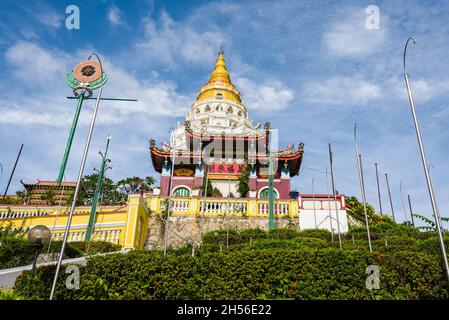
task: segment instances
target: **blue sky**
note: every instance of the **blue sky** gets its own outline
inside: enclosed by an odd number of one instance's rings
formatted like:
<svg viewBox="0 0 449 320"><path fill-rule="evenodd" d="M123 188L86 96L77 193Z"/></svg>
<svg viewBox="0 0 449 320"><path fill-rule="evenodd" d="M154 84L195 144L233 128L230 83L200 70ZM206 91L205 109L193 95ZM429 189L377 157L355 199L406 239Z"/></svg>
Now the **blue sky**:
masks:
<svg viewBox="0 0 449 320"><path fill-rule="evenodd" d="M106 135L112 134L110 153L113 168L108 174L114 179L135 175L154 175L148 151L148 139L167 140L170 127L182 121L199 88L207 81L220 46L224 46L226 61L233 81L241 92L254 122L270 121L273 127L279 129L280 145L305 142L303 169L292 181L293 188L305 193L311 192L311 179L315 180L315 192L326 192L325 169L328 165L327 143L333 144L337 190L342 193L359 196L352 127L356 121L359 127L359 148L363 155L368 201L377 205L374 163L379 163L384 212L389 208L383 173L389 172L396 216L401 221L404 217L399 185L403 180L405 196L411 194L415 211L430 216L431 209L402 75L402 56L404 43L410 35L418 42L408 50L408 67L417 109L441 213L446 217L449 206L448 166L449 110L449 63L446 56L449 51L449 2L437 1L281 1L6 1L0 2L0 160L3 170L0 180L0 191L4 188L21 143L26 144L10 191L21 188L19 180L29 181L56 179L76 103L65 98L72 93L65 83L66 73L94 50L101 56L110 78L103 96L137 98L138 103L102 102L85 173L99 166L98 150L103 149ZM66 172L66 181L75 180L89 123L93 103L87 103L83 110ZM66 7L72 3L80 7L80 30L65 29ZM380 27L376 30L366 29L367 5L377 5L380 11Z"/></svg>

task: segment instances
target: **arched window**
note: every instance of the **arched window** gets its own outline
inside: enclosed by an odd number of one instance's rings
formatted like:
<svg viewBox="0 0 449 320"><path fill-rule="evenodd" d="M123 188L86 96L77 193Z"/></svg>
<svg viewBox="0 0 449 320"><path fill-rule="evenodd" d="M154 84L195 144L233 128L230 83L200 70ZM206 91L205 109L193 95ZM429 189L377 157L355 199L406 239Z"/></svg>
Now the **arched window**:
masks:
<svg viewBox="0 0 449 320"><path fill-rule="evenodd" d="M262 199L269 199L269 188L267 187L263 189L262 189L259 194L259 198ZM279 197L277 191L278 190L273 189L275 195L275 199L278 199Z"/></svg>
<svg viewBox="0 0 449 320"><path fill-rule="evenodd" d="M217 93L216 95L216 99L221 100L223 99L223 94L221 93Z"/></svg>
<svg viewBox="0 0 449 320"><path fill-rule="evenodd" d="M198 107L195 112L198 114L200 113L200 109Z"/></svg>
<svg viewBox="0 0 449 320"><path fill-rule="evenodd" d="M185 187L180 187L176 189L175 189L173 193L173 196L178 197L189 197L190 195L190 190Z"/></svg>
<svg viewBox="0 0 449 320"><path fill-rule="evenodd" d="M228 113L232 113L233 112L233 108L232 107L228 107L227 111Z"/></svg>
<svg viewBox="0 0 449 320"><path fill-rule="evenodd" d="M239 117L242 117L242 111L239 111L238 114Z"/></svg>
<svg viewBox="0 0 449 320"><path fill-rule="evenodd" d="M205 112L210 112L211 110L210 106L208 105L206 105L205 110Z"/></svg>

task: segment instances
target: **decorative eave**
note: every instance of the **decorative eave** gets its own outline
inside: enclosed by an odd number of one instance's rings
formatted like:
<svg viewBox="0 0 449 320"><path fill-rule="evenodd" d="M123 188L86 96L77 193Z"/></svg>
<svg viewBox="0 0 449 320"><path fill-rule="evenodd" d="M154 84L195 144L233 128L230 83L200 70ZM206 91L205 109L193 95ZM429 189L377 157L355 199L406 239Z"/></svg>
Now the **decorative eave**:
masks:
<svg viewBox="0 0 449 320"><path fill-rule="evenodd" d="M53 188L58 189L62 189L62 188L70 190L71 189L75 189L76 187L76 182L62 182L59 185L57 181L51 181L41 180L37 179L37 183L31 184L33 183L26 183L21 180L20 181L26 190L30 190L38 188L48 189Z"/></svg>
<svg viewBox="0 0 449 320"><path fill-rule="evenodd" d="M278 167L287 164L290 170L290 176L298 175L301 164L304 150L304 144L300 143L296 152L275 154L277 153L273 151L272 157L278 161ZM166 150L156 147L154 140L150 140L150 151L153 167L157 172L161 173L165 162L172 157L172 149ZM176 158L179 159L184 160L188 163L193 164L199 163L203 155L197 152L176 151ZM248 155L248 163L267 162L269 158L268 155Z"/></svg>

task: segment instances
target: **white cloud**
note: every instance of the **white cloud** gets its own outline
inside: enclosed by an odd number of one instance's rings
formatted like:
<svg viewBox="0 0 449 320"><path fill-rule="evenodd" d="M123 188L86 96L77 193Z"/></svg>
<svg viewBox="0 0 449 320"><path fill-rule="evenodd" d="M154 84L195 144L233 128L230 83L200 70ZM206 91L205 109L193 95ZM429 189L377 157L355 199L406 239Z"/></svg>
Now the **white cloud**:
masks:
<svg viewBox="0 0 449 320"><path fill-rule="evenodd" d="M39 124L53 127L68 126L72 118L71 114L61 110L60 106L75 103L54 92L70 93L70 89L65 83L66 71L70 69L69 64L79 60L79 53L72 56L52 49L45 49L33 43L21 41L15 44L6 51L6 59L11 65L12 74L20 81L20 86L25 85L35 88L39 85L39 90L26 91L30 93L25 97L13 99L0 99L2 112L1 123L28 125L35 125ZM120 97L135 98L138 102L118 102L102 101L102 115L98 123L118 124L127 122L135 115L173 117L182 116L190 102L190 98L177 92L177 87L175 83L168 81L139 79L134 75L118 67L106 56L102 56L103 64L109 79L105 86L103 96L117 97L116 92L120 92ZM82 113L80 120L81 125L89 123L90 118L86 113Z"/></svg>
<svg viewBox="0 0 449 320"><path fill-rule="evenodd" d="M350 13L346 19L333 23L328 31L323 34L323 41L331 53L341 56L363 56L372 54L381 50L387 37L385 23L386 25L387 16L381 13L381 23L379 29L369 30L365 24L368 16L365 13L364 9L358 9Z"/></svg>
<svg viewBox="0 0 449 320"><path fill-rule="evenodd" d="M198 32L189 23L180 24L172 20L168 13L163 11L158 22L151 19L145 19L145 27L146 39L137 44L137 47L141 53L148 58L164 63L172 68L175 67L180 59L189 63L203 64L210 65L215 60L217 52L224 41L224 37L221 33L212 31Z"/></svg>
<svg viewBox="0 0 449 320"><path fill-rule="evenodd" d="M376 100L382 97L382 91L381 87L373 83L369 82L358 76L334 76L336 77L321 81L313 81L304 85L302 94L304 99L309 102L316 103L334 105L347 105L351 106L356 105L364 105L371 101Z"/></svg>
<svg viewBox="0 0 449 320"><path fill-rule="evenodd" d="M52 82L56 77L65 77L67 55L60 52L53 52L45 49L31 42L18 41L6 51L5 56L8 62L14 66L13 71L13 75L23 80L25 84L35 86L39 84L44 85Z"/></svg>
<svg viewBox="0 0 449 320"><path fill-rule="evenodd" d="M236 79L235 83L240 90L245 104L249 109L253 109L261 111L274 111L283 109L287 107L289 102L293 99L295 95L293 90L284 85L280 80L266 80L262 83L253 81L249 79L241 77Z"/></svg>
<svg viewBox="0 0 449 320"><path fill-rule="evenodd" d="M62 15L57 13L50 10L46 10L48 11L36 13L34 11L33 14L37 19L38 21L46 26L56 29L60 27L62 23L63 19Z"/></svg>
<svg viewBox="0 0 449 320"><path fill-rule="evenodd" d="M116 6L112 6L109 10L107 16L108 19L111 24L116 25L123 25L124 23L121 16L121 12Z"/></svg>

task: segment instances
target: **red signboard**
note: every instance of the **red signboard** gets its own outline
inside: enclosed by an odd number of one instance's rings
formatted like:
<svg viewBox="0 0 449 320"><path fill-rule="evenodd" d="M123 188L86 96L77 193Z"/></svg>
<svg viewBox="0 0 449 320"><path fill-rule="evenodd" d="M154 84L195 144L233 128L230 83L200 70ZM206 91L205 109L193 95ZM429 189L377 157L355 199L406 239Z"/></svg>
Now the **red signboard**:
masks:
<svg viewBox="0 0 449 320"><path fill-rule="evenodd" d="M228 174L226 175L233 174L239 175L243 172L244 168L244 165L242 164L209 164L207 169L209 174Z"/></svg>

